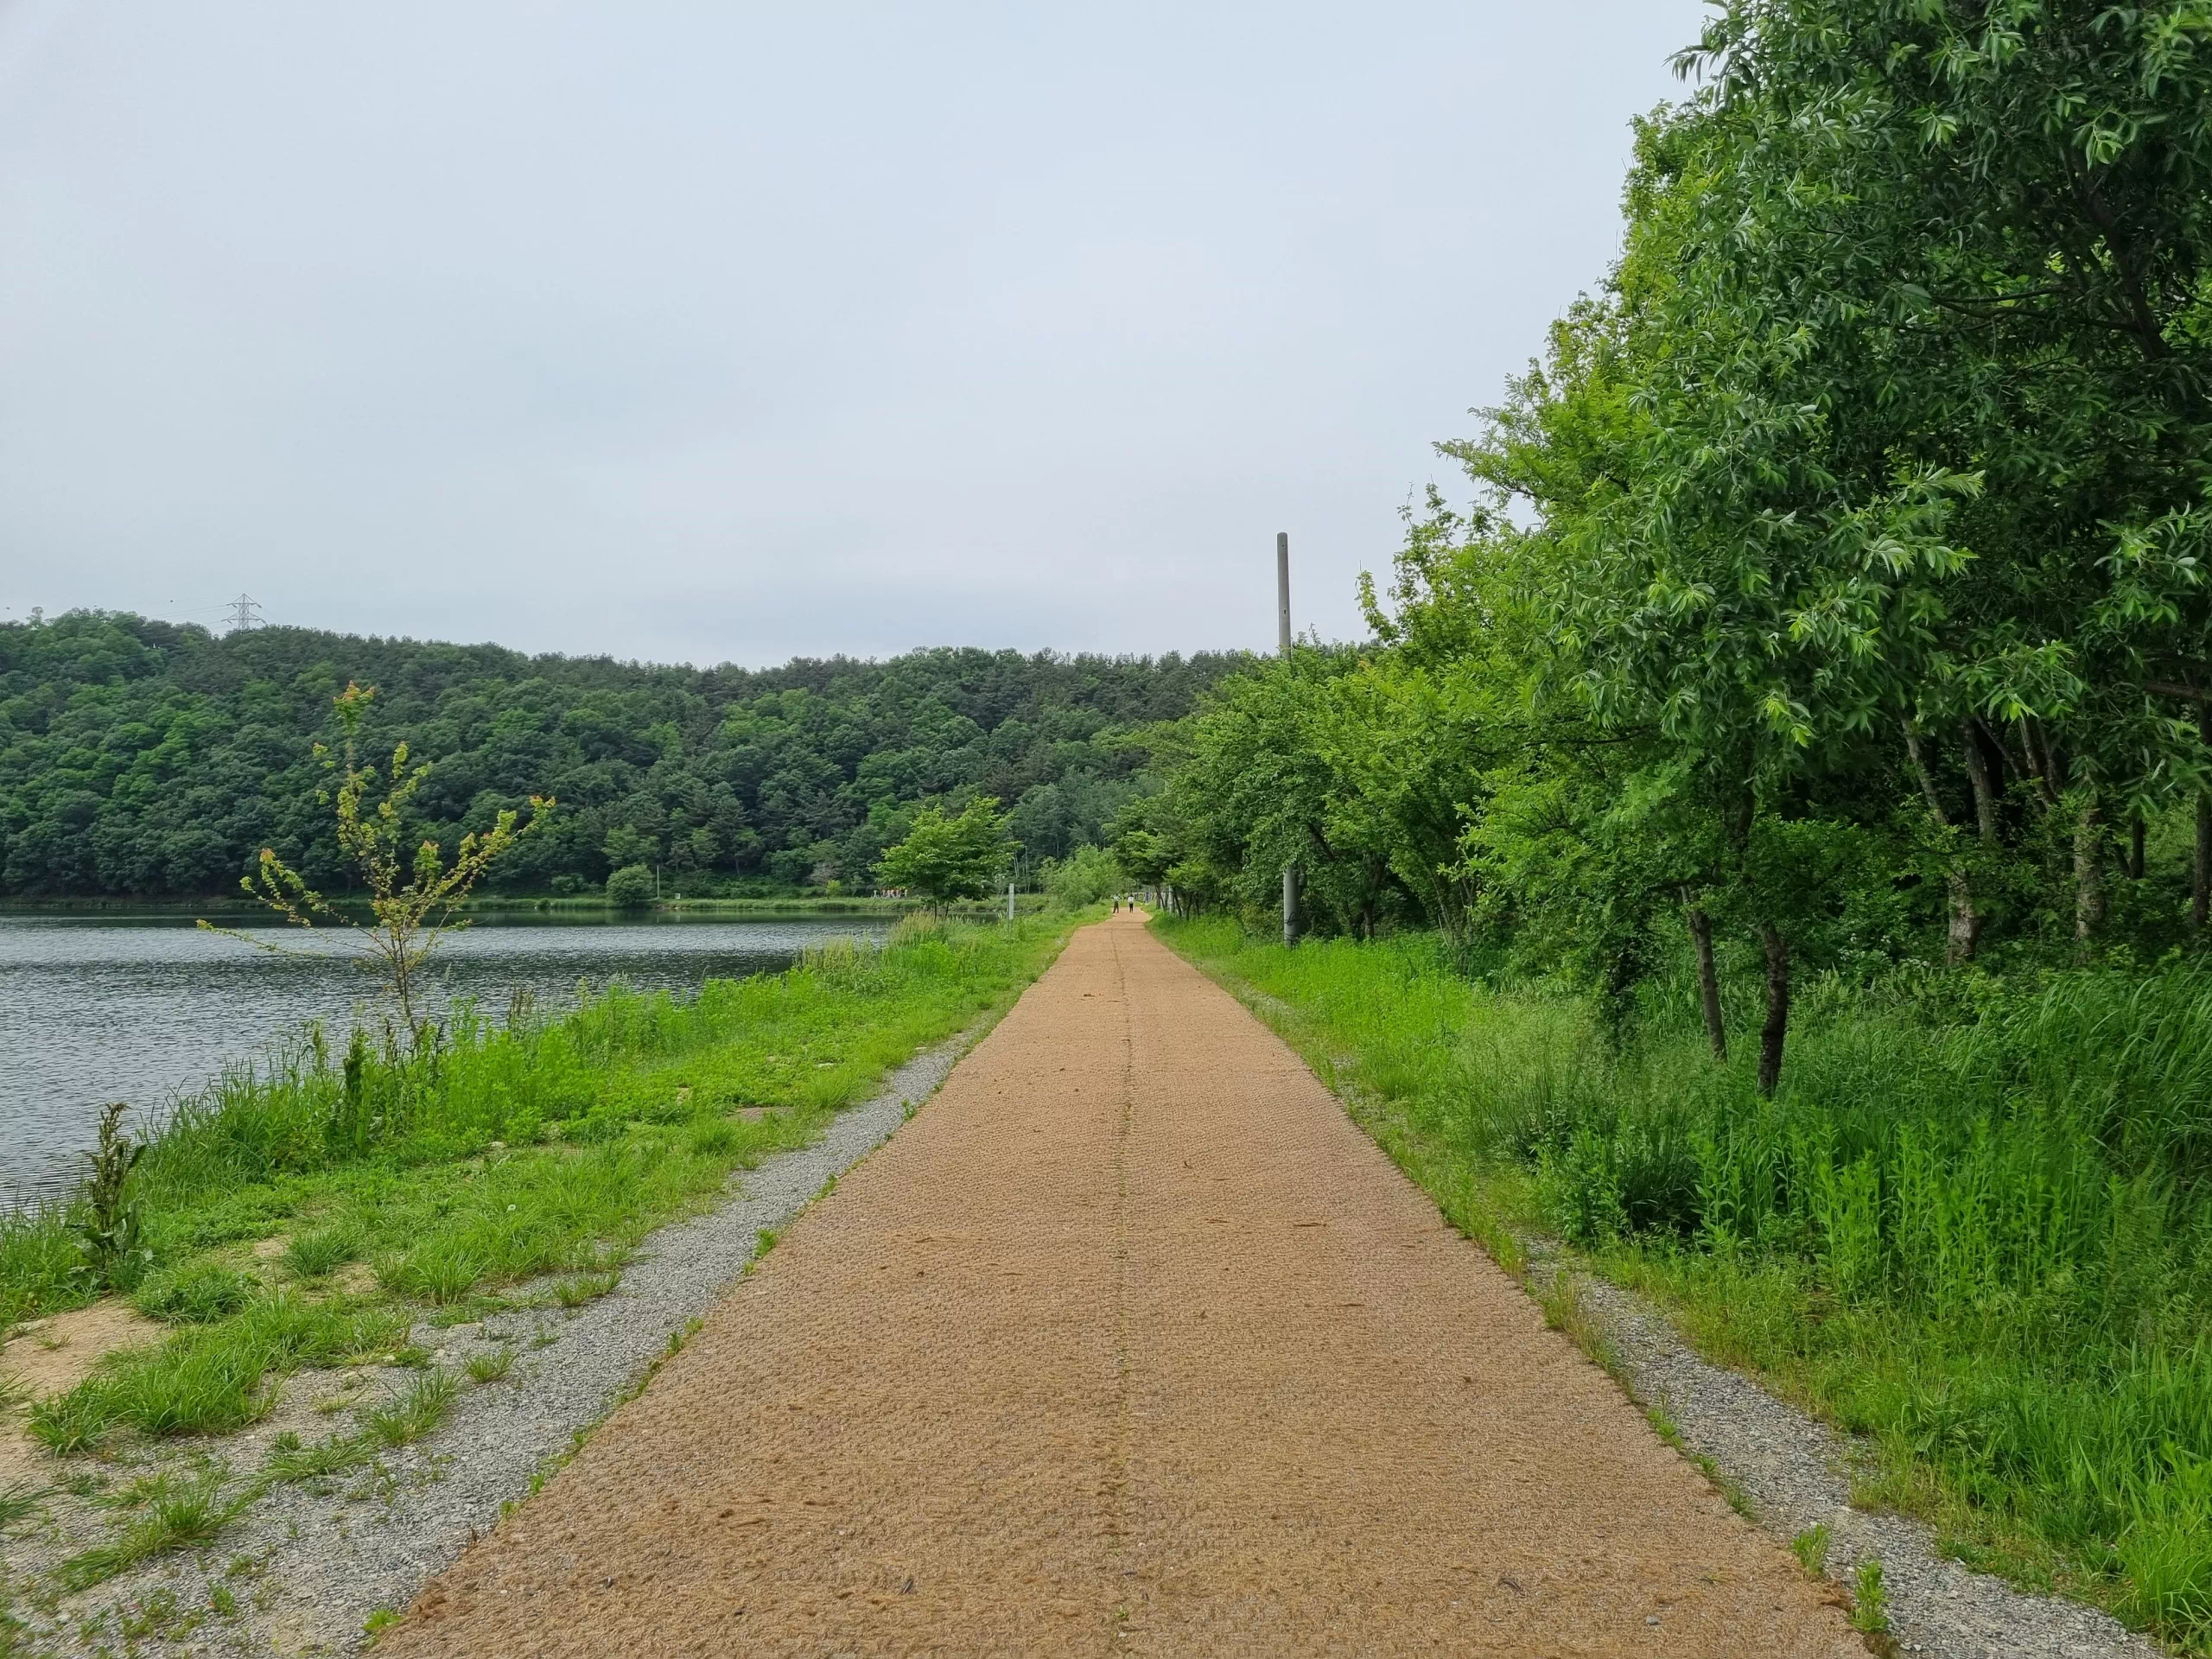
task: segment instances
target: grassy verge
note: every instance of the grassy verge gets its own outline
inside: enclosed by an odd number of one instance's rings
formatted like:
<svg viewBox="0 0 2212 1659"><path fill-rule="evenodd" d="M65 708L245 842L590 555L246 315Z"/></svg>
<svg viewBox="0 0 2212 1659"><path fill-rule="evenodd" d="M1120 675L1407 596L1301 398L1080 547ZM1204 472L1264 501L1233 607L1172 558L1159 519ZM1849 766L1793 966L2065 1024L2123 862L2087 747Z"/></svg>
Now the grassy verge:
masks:
<svg viewBox="0 0 2212 1659"><path fill-rule="evenodd" d="M1815 988L1805 997L1778 1098L1761 1100L1744 1065L1715 1063L1705 1050L1690 992L1657 995L1623 1039L1582 999L1547 986L1487 986L1460 973L1434 939L1308 943L1290 952L1220 921L1161 923L1171 944L1254 1001L1455 1224L1517 1268L1526 1237L1539 1231L1570 1240L1595 1269L1657 1298L1707 1356L1761 1372L1777 1390L1876 1444L1882 1473L1864 1496L1935 1520L1948 1548L1968 1563L2094 1599L2190 1651L2212 1651L2212 985L2197 971L2081 970L2016 986L1963 975Z"/></svg>
<svg viewBox="0 0 2212 1659"><path fill-rule="evenodd" d="M165 1342L111 1357L79 1387L37 1403L31 1433L58 1454L86 1451L123 1428L156 1436L226 1433L257 1418L273 1403L272 1379L300 1368L405 1354L411 1324L478 1312L517 1282L556 1274L550 1297L569 1306L612 1289L629 1251L652 1230L716 1200L733 1170L813 1139L833 1113L871 1091L912 1052L1002 1010L1058 952L1065 920L945 928L917 918L880 950L842 945L813 951L788 973L706 984L695 998L612 991L558 1021L504 1027L464 1015L432 1052L402 1053L359 1038L340 1055L312 1033L264 1065L234 1067L175 1114L130 1177L151 1260L124 1288L142 1311L175 1327ZM91 1300L104 1288L84 1271L68 1210L0 1218L0 1329ZM253 1246L282 1236L281 1253Z"/></svg>

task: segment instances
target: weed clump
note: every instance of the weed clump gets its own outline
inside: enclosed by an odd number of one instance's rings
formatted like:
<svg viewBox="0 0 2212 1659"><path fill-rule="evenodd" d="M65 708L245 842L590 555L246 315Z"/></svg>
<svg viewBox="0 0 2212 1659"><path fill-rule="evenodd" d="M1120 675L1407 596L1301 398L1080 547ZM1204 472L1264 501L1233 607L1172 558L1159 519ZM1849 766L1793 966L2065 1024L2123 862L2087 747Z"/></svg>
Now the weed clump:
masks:
<svg viewBox="0 0 2212 1659"><path fill-rule="evenodd" d="M188 1483L168 1477L156 1478L137 1497L141 1513L123 1526L109 1541L67 1559L57 1571L56 1578L67 1589L82 1590L117 1576L152 1556L207 1542L250 1501L244 1492L226 1498L223 1492L224 1478L219 1471L212 1471Z"/></svg>
<svg viewBox="0 0 2212 1659"><path fill-rule="evenodd" d="M687 1130L685 1139L688 1150L695 1156L722 1158L736 1151L744 1144L745 1136L740 1126L728 1118L718 1116L702 1116L694 1119Z"/></svg>
<svg viewBox="0 0 2212 1659"><path fill-rule="evenodd" d="M50 1494L49 1490L29 1481L18 1479L0 1485L0 1534L3 1534L35 1515L40 1503Z"/></svg>
<svg viewBox="0 0 2212 1659"><path fill-rule="evenodd" d="M98 1126L96 1148L87 1155L91 1168L73 1222L82 1257L81 1270L99 1287L128 1290L142 1276L151 1260L151 1251L143 1244L143 1205L131 1189L130 1176L148 1148L123 1132L120 1122L128 1108L127 1103L115 1101L104 1107Z"/></svg>
<svg viewBox="0 0 2212 1659"><path fill-rule="evenodd" d="M459 1396L460 1382L453 1373L433 1370L420 1376L404 1395L384 1405L365 1408L358 1414L365 1433L381 1445L393 1448L416 1443L435 1431L448 1417Z"/></svg>
<svg viewBox="0 0 2212 1659"><path fill-rule="evenodd" d="M372 1442L364 1435L334 1435L311 1445L303 1443L299 1435L289 1433L277 1438L264 1465L264 1478L279 1482L303 1482L331 1478L349 1471L370 1460L375 1453Z"/></svg>
<svg viewBox="0 0 2212 1659"><path fill-rule="evenodd" d="M295 1234L288 1243L283 1260L289 1271L301 1279L320 1279L358 1258L364 1245L364 1230L358 1222L348 1220L308 1229Z"/></svg>
<svg viewBox="0 0 2212 1659"><path fill-rule="evenodd" d="M330 1364L384 1347L405 1333L406 1321L396 1310L311 1302L289 1292L264 1295L236 1315L181 1332L156 1347L111 1355L77 1387L41 1401L32 1412L31 1433L48 1449L63 1455L88 1449L120 1427L157 1436L225 1433L261 1419L275 1402L274 1390L264 1384L269 1374Z"/></svg>
<svg viewBox="0 0 2212 1659"><path fill-rule="evenodd" d="M202 1324L219 1319L244 1307L258 1291L258 1283L248 1274L212 1265L199 1265L156 1274L140 1287L134 1299L137 1307L150 1317L178 1324Z"/></svg>
<svg viewBox="0 0 2212 1659"><path fill-rule="evenodd" d="M1849 1622L1853 1629L1865 1634L1879 1635L1888 1631L1887 1598L1880 1560L1870 1559L1859 1564L1854 1575L1853 1605Z"/></svg>

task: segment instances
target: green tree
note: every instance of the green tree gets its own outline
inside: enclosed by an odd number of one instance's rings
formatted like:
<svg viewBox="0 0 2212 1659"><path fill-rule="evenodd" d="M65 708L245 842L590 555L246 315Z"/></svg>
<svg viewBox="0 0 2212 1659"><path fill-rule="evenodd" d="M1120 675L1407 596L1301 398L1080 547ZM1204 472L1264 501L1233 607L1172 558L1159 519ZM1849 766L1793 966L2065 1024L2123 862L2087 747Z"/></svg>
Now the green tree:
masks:
<svg viewBox="0 0 2212 1659"><path fill-rule="evenodd" d="M994 879L1005 869L1017 847L1010 838L996 798L978 796L957 816L947 815L936 803L922 807L905 838L886 851L875 869L884 884L919 894L940 906L950 901L981 898L991 890Z"/></svg>
<svg viewBox="0 0 2212 1659"><path fill-rule="evenodd" d="M1055 906L1075 911L1098 902L1121 889L1127 877L1109 851L1094 845L1079 846L1064 860L1048 861L1041 873L1043 886Z"/></svg>
<svg viewBox="0 0 2212 1659"><path fill-rule="evenodd" d="M627 910L643 910L650 907L655 900L657 884L652 870L645 864L630 864L612 872L607 880L605 891L607 902L617 908Z"/></svg>
<svg viewBox="0 0 2212 1659"><path fill-rule="evenodd" d="M420 1043L429 1021L421 1005L423 969L444 935L468 925L457 912L484 874L553 811L551 798L531 797L529 818L502 810L486 834L464 833L453 861L448 865L435 838L421 838L409 854L412 803L433 769L428 763L410 766L407 745L396 747L386 773L358 760L355 739L375 689L350 683L333 701L344 735L342 757L316 745L316 756L337 784L317 798L334 806L338 844L364 884L372 919L365 926L327 899L271 849L263 849L256 872L240 880L242 889L297 927L327 934L378 972L413 1039ZM285 949L202 920L198 925L276 954Z"/></svg>

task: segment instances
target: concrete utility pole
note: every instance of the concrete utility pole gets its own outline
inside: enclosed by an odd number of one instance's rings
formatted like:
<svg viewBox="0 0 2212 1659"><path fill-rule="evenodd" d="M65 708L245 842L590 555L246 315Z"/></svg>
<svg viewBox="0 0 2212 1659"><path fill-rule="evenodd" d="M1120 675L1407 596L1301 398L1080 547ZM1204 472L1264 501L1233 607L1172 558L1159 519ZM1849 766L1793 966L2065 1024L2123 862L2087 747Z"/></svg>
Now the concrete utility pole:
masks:
<svg viewBox="0 0 2212 1659"><path fill-rule="evenodd" d="M1286 661L1292 656L1294 638L1290 607L1288 533L1278 532L1277 545L1279 648ZM1281 919L1283 944L1287 947L1296 945L1300 931L1299 867L1294 860L1285 867L1282 874Z"/></svg>

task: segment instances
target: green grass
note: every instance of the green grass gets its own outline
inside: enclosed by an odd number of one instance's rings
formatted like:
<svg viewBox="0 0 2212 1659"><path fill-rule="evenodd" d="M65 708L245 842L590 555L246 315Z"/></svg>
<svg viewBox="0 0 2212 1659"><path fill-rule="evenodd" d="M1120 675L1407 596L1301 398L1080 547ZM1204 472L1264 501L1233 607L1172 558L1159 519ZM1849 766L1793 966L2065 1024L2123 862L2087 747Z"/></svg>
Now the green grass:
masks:
<svg viewBox="0 0 2212 1659"><path fill-rule="evenodd" d="M251 1275L213 1263L191 1263L150 1277L137 1290L133 1299L139 1311L155 1319L183 1324L209 1323L238 1311L252 1300L259 1287Z"/></svg>
<svg viewBox="0 0 2212 1659"><path fill-rule="evenodd" d="M367 1052L349 1069L312 1033L257 1066L233 1066L176 1112L131 1176L153 1261L132 1287L136 1306L172 1328L163 1341L108 1356L79 1384L31 1408L29 1433L56 1456L130 1449L118 1437L224 1435L266 1416L291 1372L308 1368L417 1366L419 1373L395 1396L353 1404L355 1428L313 1445L283 1435L253 1478L229 1490L219 1474L140 1481L105 1501L130 1513L106 1540L62 1564L59 1588L88 1588L164 1552L202 1544L275 1483L321 1481L374 1462L379 1448L418 1443L451 1416L463 1374L435 1370L410 1332L515 1306L578 1307L617 1288L621 1264L653 1229L719 1201L733 1172L813 1141L836 1110L865 1096L915 1051L1001 1012L1058 951L1069 918L950 928L919 917L903 922L885 947L817 950L786 974L707 984L691 999L610 989L563 1019L510 1029L463 1013L432 1052ZM0 1217L0 1328L91 1300L96 1293L64 1205ZM512 1374L513 1349L474 1357L465 1374L485 1384ZM245 1243L281 1236L282 1253L245 1268ZM0 1525L35 1497L13 1487L0 1495ZM60 1483L99 1498L105 1483L86 1474ZM0 1605L0 1655L16 1639Z"/></svg>
<svg viewBox="0 0 2212 1659"><path fill-rule="evenodd" d="M404 1342L409 1319L401 1309L373 1303L311 1300L294 1292L265 1294L230 1318L183 1329L157 1345L111 1355L75 1388L39 1402L31 1411L29 1432L46 1448L61 1456L89 1449L124 1427L154 1436L227 1433L261 1418L276 1402L265 1379L308 1366L330 1366L388 1353Z"/></svg>
<svg viewBox="0 0 2212 1659"><path fill-rule="evenodd" d="M610 1294L620 1285L619 1272L609 1271L563 1279L556 1282L553 1288L554 1298L559 1306L565 1309L574 1310Z"/></svg>
<svg viewBox="0 0 2212 1659"><path fill-rule="evenodd" d="M32 1481L16 1479L0 1485L0 1535L16 1526L36 1513L40 1503L49 1495L49 1490Z"/></svg>
<svg viewBox="0 0 2212 1659"><path fill-rule="evenodd" d="M77 1592L111 1579L153 1556L210 1541L248 1501L243 1494L226 1497L220 1471L211 1471L190 1481L162 1477L150 1483L137 1505L141 1512L118 1529L106 1542L67 1559L55 1575L65 1587Z"/></svg>
<svg viewBox="0 0 2212 1659"><path fill-rule="evenodd" d="M404 1394L382 1405L363 1408L357 1414L365 1434L385 1446L396 1447L415 1444L435 1431L451 1414L460 1397L460 1379L452 1373L433 1370L420 1376Z"/></svg>
<svg viewBox="0 0 2212 1659"><path fill-rule="evenodd" d="M1870 1495L1931 1517L1956 1552L1979 1564L2089 1597L2182 1646L2212 1652L2212 976L2196 969L2088 969L2006 982L1981 974L1898 973L1871 987L1820 981L1802 988L1781 1090L1762 1101L1749 1075L1756 987L1731 985L1735 1064L1710 1058L1688 985L1657 980L1619 1038L1587 1000L1552 985L1478 982L1433 938L1306 942L1294 952L1205 920L1161 925L1170 943L1248 993L1453 1222L1518 1271L1523 1237L1545 1231L1580 1245L1590 1267L1660 1300L1705 1354L1764 1373L1773 1387L1873 1443L1883 1471Z"/></svg>
<svg viewBox="0 0 2212 1659"><path fill-rule="evenodd" d="M1879 1635L1888 1631L1887 1599L1882 1566L1877 1559L1862 1561L1855 1570L1850 1623L1853 1629L1865 1634Z"/></svg>
<svg viewBox="0 0 2212 1659"><path fill-rule="evenodd" d="M334 1435L313 1444L305 1444L298 1434L288 1433L276 1438L261 1471L265 1479L280 1482L302 1482L333 1478L372 1460L376 1446L367 1435Z"/></svg>
<svg viewBox="0 0 2212 1659"><path fill-rule="evenodd" d="M321 1278L359 1258L363 1248L366 1230L358 1218L346 1217L326 1224L306 1228L289 1238L283 1258L287 1269L297 1278L310 1280Z"/></svg>

